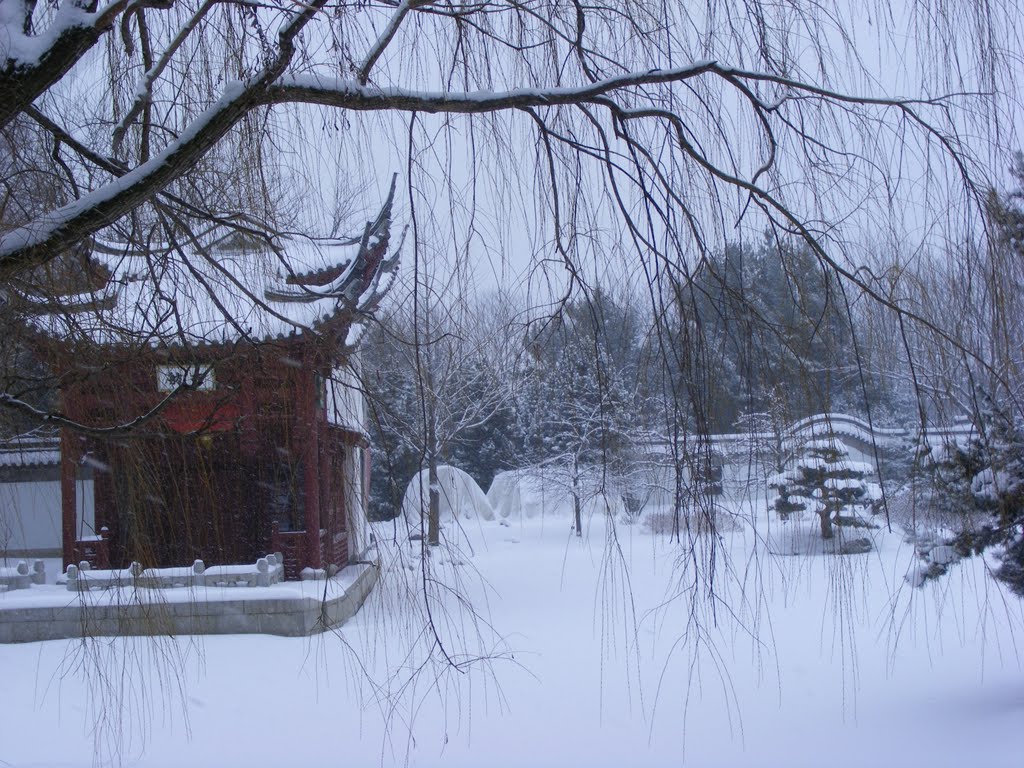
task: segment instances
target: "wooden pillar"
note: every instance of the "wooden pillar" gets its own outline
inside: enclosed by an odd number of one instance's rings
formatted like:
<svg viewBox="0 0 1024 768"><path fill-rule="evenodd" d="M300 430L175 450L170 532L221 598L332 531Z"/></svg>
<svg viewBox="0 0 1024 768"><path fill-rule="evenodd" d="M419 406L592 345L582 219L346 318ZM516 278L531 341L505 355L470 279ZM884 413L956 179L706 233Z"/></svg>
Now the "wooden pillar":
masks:
<svg viewBox="0 0 1024 768"><path fill-rule="evenodd" d="M60 432L60 470L62 525L62 553L64 570L70 564L74 563L75 552L77 513L76 480L79 453L74 437L68 428L62 428Z"/></svg>
<svg viewBox="0 0 1024 768"><path fill-rule="evenodd" d="M368 443L362 447L362 461L363 465L362 469L363 475L362 490L362 504L364 516L368 516L370 511L369 506L372 476L371 475L371 449Z"/></svg>
<svg viewBox="0 0 1024 768"><path fill-rule="evenodd" d="M93 480L94 519L97 532L101 533L107 541L108 551L112 563L121 565L123 554L118 545L122 521L116 504L111 456L105 443L92 443L90 447L90 453L104 468L94 467L92 472ZM99 446L103 446L102 453Z"/></svg>
<svg viewBox="0 0 1024 768"><path fill-rule="evenodd" d="M300 389L297 400L299 414L298 435L303 441L303 455L307 567L319 569L323 566L320 531L321 523L320 515L319 470L319 421L316 404L315 372L310 368L305 368L298 379Z"/></svg>
<svg viewBox="0 0 1024 768"><path fill-rule="evenodd" d="M318 458L318 499L320 507L321 523L327 532L324 563L325 567L335 562L335 537L338 533L337 520L337 503L334 492L335 488L331 468L336 447L333 437L326 429L318 428L318 434L319 451Z"/></svg>

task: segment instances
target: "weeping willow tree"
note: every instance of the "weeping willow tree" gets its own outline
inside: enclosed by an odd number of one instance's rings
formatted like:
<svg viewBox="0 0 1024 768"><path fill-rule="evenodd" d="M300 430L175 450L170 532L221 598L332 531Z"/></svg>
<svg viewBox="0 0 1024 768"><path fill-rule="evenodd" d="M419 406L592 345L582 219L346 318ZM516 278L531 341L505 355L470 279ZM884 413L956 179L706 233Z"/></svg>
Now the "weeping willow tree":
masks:
<svg viewBox="0 0 1024 768"><path fill-rule="evenodd" d="M924 350L947 362L954 378L979 369L1005 383L1008 376L984 352L985 340L961 335L917 299L910 270L872 270L863 234L905 242L923 232L934 238L965 239L984 231L989 172L1003 164L1004 143L1019 114L1014 52L1021 49L1016 4L1006 0L851 4L839 0L692 4L665 0L614 2L399 0L236 3L225 0L55 0L4 0L0 41L0 273L5 298L42 266L101 241L129 243L134 250L201 240L213 229L260 240L295 231L329 235L363 211L351 193L380 187L399 169L411 269L444 252L458 273L486 270L521 277L524 301L553 313L608 272L640 284L651 319L649 354L664 362L659 383L664 430L675 435L710 430L719 383L708 311L706 273L727 242L767 231L775 244L797 241L807 264L797 267L781 248L776 276L804 315L798 326L815 335L824 315L849 315L870 304L895 330L894 358L921 394L915 361ZM728 306L744 309L745 338L778 337L793 351L808 348L739 289ZM699 598L715 599L714 550L697 547L680 541ZM808 269L827 287L823 308L800 300ZM1 399L25 418L52 419L51 405L23 409L23 397ZM981 275L985 268L976 250L962 259L966 275ZM25 385L18 371L3 371L5 392ZM5 325L19 323L5 302ZM676 456L679 483L687 457Z"/></svg>

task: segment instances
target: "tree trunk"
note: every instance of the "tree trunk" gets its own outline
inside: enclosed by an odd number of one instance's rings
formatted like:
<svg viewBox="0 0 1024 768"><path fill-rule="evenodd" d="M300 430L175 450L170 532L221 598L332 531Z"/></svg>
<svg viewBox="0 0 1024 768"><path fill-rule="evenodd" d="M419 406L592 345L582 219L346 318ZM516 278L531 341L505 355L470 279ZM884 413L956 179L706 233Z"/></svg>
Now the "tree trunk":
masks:
<svg viewBox="0 0 1024 768"><path fill-rule="evenodd" d="M432 546L439 545L440 537L439 533L440 525L439 499L440 495L438 472L437 452L431 442L431 447L428 459L429 466L428 471L429 495L427 543Z"/></svg>
<svg viewBox="0 0 1024 768"><path fill-rule="evenodd" d="M826 511L819 513L822 538L827 540L832 539L834 535L832 522L830 512Z"/></svg>
<svg viewBox="0 0 1024 768"><path fill-rule="evenodd" d="M577 460L574 457L572 472L573 472L572 481L572 490L574 513L574 523L576 536L581 538L582 534L581 511L581 502L579 486L579 473Z"/></svg>
<svg viewBox="0 0 1024 768"><path fill-rule="evenodd" d="M436 422L436 404L433 398L432 376L428 381L430 385L427 403L426 443L428 455L428 498L427 543L431 546L438 546L440 542L440 526L438 460L438 452ZM427 373L430 378L431 369L428 362Z"/></svg>

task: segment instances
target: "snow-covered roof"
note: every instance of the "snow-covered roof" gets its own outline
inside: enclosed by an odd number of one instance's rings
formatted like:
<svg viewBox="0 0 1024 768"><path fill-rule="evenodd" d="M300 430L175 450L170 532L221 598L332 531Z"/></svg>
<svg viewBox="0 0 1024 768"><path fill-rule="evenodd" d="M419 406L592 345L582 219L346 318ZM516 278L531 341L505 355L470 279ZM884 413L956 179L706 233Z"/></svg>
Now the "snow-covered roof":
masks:
<svg viewBox="0 0 1024 768"><path fill-rule="evenodd" d="M86 269L92 277L78 280L84 291L22 291L22 309L29 324L53 338L90 340L98 343L188 347L223 344L243 339L258 341L294 336L303 332L344 331L357 316L373 309L390 286L398 257L388 258L392 204L395 186L376 220L367 224L361 237L349 239L318 239L296 236L278 237L267 243L232 235L185 247L178 245L151 246L144 254L117 244L95 242Z"/></svg>
<svg viewBox="0 0 1024 768"><path fill-rule="evenodd" d="M0 443L0 467L23 467L56 465L60 463L60 451L59 440L52 438L47 439L23 440L19 439L7 440Z"/></svg>

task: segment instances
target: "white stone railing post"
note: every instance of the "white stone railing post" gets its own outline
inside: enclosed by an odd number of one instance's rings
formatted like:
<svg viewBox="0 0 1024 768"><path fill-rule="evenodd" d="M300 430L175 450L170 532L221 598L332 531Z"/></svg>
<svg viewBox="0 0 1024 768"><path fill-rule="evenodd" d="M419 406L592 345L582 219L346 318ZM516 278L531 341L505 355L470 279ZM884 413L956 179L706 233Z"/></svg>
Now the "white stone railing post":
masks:
<svg viewBox="0 0 1024 768"><path fill-rule="evenodd" d="M79 578L79 567L73 564L69 564L66 571L67 583L67 587L68 591L79 591L78 576Z"/></svg>
<svg viewBox="0 0 1024 768"><path fill-rule="evenodd" d="M256 563L257 574L256 577L256 586L260 586L264 587L270 585L270 579L269 572L270 568L267 557L263 557L258 559Z"/></svg>

